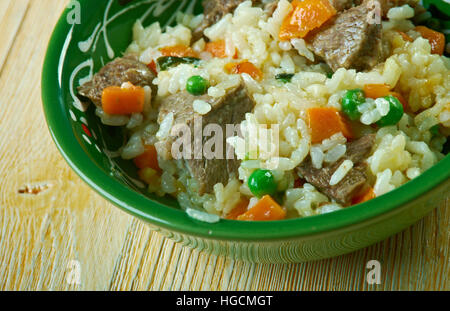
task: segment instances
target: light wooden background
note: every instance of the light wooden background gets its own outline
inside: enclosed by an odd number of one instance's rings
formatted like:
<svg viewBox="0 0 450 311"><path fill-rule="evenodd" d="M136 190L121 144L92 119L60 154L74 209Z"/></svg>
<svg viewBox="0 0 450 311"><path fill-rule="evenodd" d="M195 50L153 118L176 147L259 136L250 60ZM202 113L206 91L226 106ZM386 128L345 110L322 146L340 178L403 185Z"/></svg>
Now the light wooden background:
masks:
<svg viewBox="0 0 450 311"><path fill-rule="evenodd" d="M0 243L0 290L180 290L436 290L450 290L449 217L448 201L418 224L402 233L372 247L341 257L318 262L287 265L251 264L214 256L184 248L149 230L145 224L120 211L96 194L74 174L59 154L49 135L42 112L40 96L40 75L44 55L51 32L67 0L0 0ZM367 271L366 264L370 260L381 261L382 276L380 285L368 285L365 281ZM26 192L44 190L37 195Z"/></svg>

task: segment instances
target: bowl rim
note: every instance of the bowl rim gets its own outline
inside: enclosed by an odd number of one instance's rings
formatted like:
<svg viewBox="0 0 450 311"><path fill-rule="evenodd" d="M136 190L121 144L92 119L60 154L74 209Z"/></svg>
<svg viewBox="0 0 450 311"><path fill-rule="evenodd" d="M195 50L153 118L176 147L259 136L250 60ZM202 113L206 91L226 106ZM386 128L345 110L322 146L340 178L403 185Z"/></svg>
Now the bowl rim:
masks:
<svg viewBox="0 0 450 311"><path fill-rule="evenodd" d="M61 88L58 78L58 61L71 26L64 19L69 10L66 8L59 19L52 34L47 50L43 66L41 86L43 107L45 116L50 133L58 149L71 168L94 190L109 201L123 210L155 226L171 231L197 237L230 241L265 241L295 239L343 229L369 221L394 211L407 204L449 180L450 174L450 154L415 179L384 195L367 202L340 210L332 213L308 217L266 222L242 222L230 220L222 220L213 224L201 222L191 218L182 210L168 207L129 188L114 179L91 160L78 141L69 122L69 115L65 108L66 104L61 97Z"/></svg>

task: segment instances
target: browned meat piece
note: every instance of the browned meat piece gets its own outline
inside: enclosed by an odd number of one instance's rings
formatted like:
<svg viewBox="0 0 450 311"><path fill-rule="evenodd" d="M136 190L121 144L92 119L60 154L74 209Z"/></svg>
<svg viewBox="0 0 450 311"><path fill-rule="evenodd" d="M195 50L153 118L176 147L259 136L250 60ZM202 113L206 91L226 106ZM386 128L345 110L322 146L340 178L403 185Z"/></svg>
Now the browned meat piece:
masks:
<svg viewBox="0 0 450 311"><path fill-rule="evenodd" d="M230 124L236 127L245 119L245 114L253 110L255 104L243 83L241 85L231 90L223 98L213 98L207 95L199 96L194 96L186 92L175 94L161 100L160 105L159 122L161 123L169 113L174 113L174 125L180 124L184 124L188 125L191 131L191 149L194 149L194 119L202 116L202 122L201 124L203 129L209 124L218 124L222 129L224 137L227 134L225 125ZM206 159L202 154L201 159L194 159L194 152L191 159L183 159L181 162L193 178L198 182L200 194L213 192L213 186L218 183L227 184L232 175L237 176L237 172L240 162L238 159L227 160L227 148L226 137L223 138L223 159ZM179 137L170 137L157 143L156 146L159 156L166 159L171 159L171 154L172 144ZM193 102L196 100L202 100L209 103L212 108L208 114L201 116L193 111ZM210 137L201 137L203 146Z"/></svg>
<svg viewBox="0 0 450 311"><path fill-rule="evenodd" d="M203 35L203 31L207 28L218 22L224 16L229 13L233 13L236 8L242 3L247 0L203 0L204 14L204 19L202 23L198 28L194 30L193 35L192 41L194 42L200 39ZM260 0L252 0L254 4L260 3Z"/></svg>
<svg viewBox="0 0 450 311"><path fill-rule="evenodd" d="M276 10L278 6L278 0L277 0L265 4L264 9L264 10L268 16L272 16L273 14Z"/></svg>
<svg viewBox="0 0 450 311"><path fill-rule="evenodd" d="M347 159L348 159L355 163L359 163L365 161L368 154L369 154L373 147L375 142L375 135L373 134L369 134L371 135L366 135L359 139L355 141L351 142L347 144L347 150L346 155Z"/></svg>
<svg viewBox="0 0 450 311"><path fill-rule="evenodd" d="M382 29L381 24L370 23L372 16L371 10L364 4L350 9L339 14L335 20L325 27L312 38L311 45L315 53L323 58L331 68L335 71L340 68L355 69L360 71L372 68L382 60L382 43L381 39L382 33Z"/></svg>
<svg viewBox="0 0 450 311"><path fill-rule="evenodd" d="M344 205L349 205L353 197L358 194L361 189L367 181L367 177L366 173L367 165L365 161L373 147L375 140L375 135L366 135L358 140L347 144L347 151L345 156L334 164L326 165L321 169L316 169L312 163L311 158L308 159L297 168L297 171L306 181L314 186L330 198ZM334 186L329 185L331 177L334 173L345 160L350 160L355 164L352 169L341 182Z"/></svg>
<svg viewBox="0 0 450 311"><path fill-rule="evenodd" d="M329 0L329 1L334 8L339 12L341 12L361 3L361 0ZM272 16L276 9L277 9L279 0L274 0L276 1L269 2L265 4L264 9L268 16Z"/></svg>
<svg viewBox="0 0 450 311"><path fill-rule="evenodd" d="M329 0L329 1L332 5L338 12L342 12L343 11L351 8L355 5L358 5L362 2L359 0Z"/></svg>
<svg viewBox="0 0 450 311"><path fill-rule="evenodd" d="M136 86L150 86L155 95L157 90L155 85L151 84L155 76L150 69L144 64L130 56L128 57L118 58L104 66L97 74L95 74L92 80L84 84L78 88L78 94L89 99L97 106L101 106L101 99L103 90L107 87L112 86L121 86L124 82L129 82Z"/></svg>
<svg viewBox="0 0 450 311"><path fill-rule="evenodd" d="M378 3L380 3L380 8L382 9L383 15L385 17L390 8L401 6L407 4L414 8L418 5L418 0L379 0ZM330 2L333 6L339 13L343 11L359 5L364 2L370 7L370 0L330 0Z"/></svg>
<svg viewBox="0 0 450 311"><path fill-rule="evenodd" d="M359 0L329 0L329 1L334 8L339 12L341 12L361 3L363 1ZM277 8L279 0L276 0L265 4L264 9L266 13L271 17Z"/></svg>

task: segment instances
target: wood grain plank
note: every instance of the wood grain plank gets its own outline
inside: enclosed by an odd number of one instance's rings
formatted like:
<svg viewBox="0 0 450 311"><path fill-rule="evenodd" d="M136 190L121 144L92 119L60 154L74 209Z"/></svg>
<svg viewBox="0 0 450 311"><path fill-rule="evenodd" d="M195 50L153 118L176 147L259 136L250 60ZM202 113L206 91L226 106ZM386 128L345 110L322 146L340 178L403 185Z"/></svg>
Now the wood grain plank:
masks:
<svg viewBox="0 0 450 311"><path fill-rule="evenodd" d="M449 231L450 217L449 200L414 226L395 236L355 253L321 261L288 265L262 264L251 264L186 248L166 239L141 222L117 209L96 194L77 177L61 157L51 140L43 117L40 100L40 73L47 42L59 14L68 1L52 0L29 1L25 0L2 0L0 4L0 28L9 23L17 28L8 48L0 47L0 60L3 54L3 68L0 74L0 133L5 133L0 142L0 290L193 290L332 290L450 290ZM369 260L379 260L382 266L381 285L368 285L365 280L367 272L366 265ZM48 189L36 196L18 194L18 189L26 185L47 185ZM80 264L80 282L73 282L73 273L72 260ZM13 11L17 19L9 18Z"/></svg>
<svg viewBox="0 0 450 311"><path fill-rule="evenodd" d="M0 73L2 72L3 66L6 59L19 29L22 23L28 8L30 0L2 0L0 4L0 29L3 29L0 33L0 42L3 42L0 46Z"/></svg>
<svg viewBox="0 0 450 311"><path fill-rule="evenodd" d="M124 223L130 221L130 217L120 212L98 198L67 166L52 143L44 121L40 100L40 77L43 57L49 37L56 21L66 2L54 0L30 1L29 10L17 34L0 77L0 106L2 110L2 118L0 124L0 133L7 133L0 142L0 208L2 217L1 254L0 289L101 289L105 287L107 276L111 275L115 253L123 236ZM68 263L72 260L79 260L81 268L81 285L68 284L66 278L69 272ZM24 185L49 184L48 190L36 196L18 194L18 190ZM116 229L110 222L115 219ZM100 209L104 211L104 215L99 214ZM105 239L100 244L98 239ZM107 253L107 258L101 258Z"/></svg>
<svg viewBox="0 0 450 311"><path fill-rule="evenodd" d="M173 283L171 289L172 290L179 291L182 289L182 285L184 278L184 276L187 270L187 266L190 258L193 251L192 249L184 247L178 246L181 249L180 254L180 260L177 266L176 273L173 277ZM213 276L213 277L217 275L216 272Z"/></svg>

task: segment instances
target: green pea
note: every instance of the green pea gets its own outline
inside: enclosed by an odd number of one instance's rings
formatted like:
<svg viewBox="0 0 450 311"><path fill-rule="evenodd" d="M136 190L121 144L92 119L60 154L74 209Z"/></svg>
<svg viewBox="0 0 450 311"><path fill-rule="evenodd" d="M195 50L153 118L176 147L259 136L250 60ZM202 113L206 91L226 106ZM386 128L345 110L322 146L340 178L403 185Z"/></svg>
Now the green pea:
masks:
<svg viewBox="0 0 450 311"><path fill-rule="evenodd" d="M188 79L187 83L186 88L189 93L193 95L198 96L205 94L207 92L209 85L208 81L200 76L193 76Z"/></svg>
<svg viewBox="0 0 450 311"><path fill-rule="evenodd" d="M365 95L363 90L359 89L354 89L356 90L350 90L345 93L341 101L342 110L350 119L354 121L359 119L361 117L361 113L358 110L358 106L359 106L365 103Z"/></svg>
<svg viewBox="0 0 450 311"><path fill-rule="evenodd" d="M390 95L383 98L389 102L390 108L389 113L378 121L377 124L378 126L383 127L394 125L396 125L401 119L404 113L404 110L402 105L400 101L395 97Z"/></svg>
<svg viewBox="0 0 450 311"><path fill-rule="evenodd" d="M259 169L252 173L248 181L249 188L254 195L259 198L265 195L274 195L277 191L277 184L274 177L272 171Z"/></svg>

